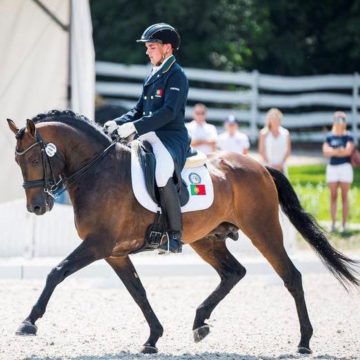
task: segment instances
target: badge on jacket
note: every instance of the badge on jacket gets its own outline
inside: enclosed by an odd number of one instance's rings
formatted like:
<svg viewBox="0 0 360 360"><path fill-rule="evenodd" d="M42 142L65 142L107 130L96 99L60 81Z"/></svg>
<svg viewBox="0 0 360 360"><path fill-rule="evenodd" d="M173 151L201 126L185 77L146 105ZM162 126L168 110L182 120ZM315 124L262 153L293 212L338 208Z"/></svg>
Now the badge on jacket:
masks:
<svg viewBox="0 0 360 360"><path fill-rule="evenodd" d="M157 89L155 95L157 97L162 97L164 92L164 89Z"/></svg>

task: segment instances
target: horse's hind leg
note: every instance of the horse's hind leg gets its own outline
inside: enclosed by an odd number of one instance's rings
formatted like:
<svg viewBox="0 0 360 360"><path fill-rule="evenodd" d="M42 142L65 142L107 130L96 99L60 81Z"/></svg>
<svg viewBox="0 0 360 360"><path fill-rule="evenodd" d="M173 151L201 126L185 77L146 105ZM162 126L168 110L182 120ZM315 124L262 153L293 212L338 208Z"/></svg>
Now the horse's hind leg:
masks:
<svg viewBox="0 0 360 360"><path fill-rule="evenodd" d="M156 343L163 333L163 328L151 307L147 299L146 292L131 261L128 256L124 257L111 257L106 259L106 260L114 270L124 284L131 295L142 311L150 328L150 335L142 349L142 353L157 353Z"/></svg>
<svg viewBox="0 0 360 360"><path fill-rule="evenodd" d="M275 254L265 255L275 270L283 280L285 286L293 297L295 302L300 325L301 338L298 347L298 351L301 353L311 353L310 344L310 340L313 333L313 329L309 317L305 300L301 274L294 265L288 256L284 248L284 253L279 256Z"/></svg>
<svg viewBox="0 0 360 360"><path fill-rule="evenodd" d="M295 301L298 316L300 324L301 338L297 349L301 353L311 353L310 347L309 343L313 333L313 329L309 318L303 290L301 273L296 268L287 254L283 244L283 240L282 231L278 219L277 212L273 211L273 216L267 217L266 226L260 226L261 220L261 216L260 212L258 213L257 224L252 226L250 230L249 226L241 228L244 232L269 262L277 273L282 279L285 286L293 297Z"/></svg>
<svg viewBox="0 0 360 360"><path fill-rule="evenodd" d="M206 238L202 239L191 244L192 248L207 262L216 270L219 275L221 280L219 285L197 309L193 327L195 342L198 342L208 335L209 331L209 327L204 321L209 318L212 312L218 304L230 291L246 274L246 270L232 255L227 248L224 240L220 240L213 236Z"/></svg>

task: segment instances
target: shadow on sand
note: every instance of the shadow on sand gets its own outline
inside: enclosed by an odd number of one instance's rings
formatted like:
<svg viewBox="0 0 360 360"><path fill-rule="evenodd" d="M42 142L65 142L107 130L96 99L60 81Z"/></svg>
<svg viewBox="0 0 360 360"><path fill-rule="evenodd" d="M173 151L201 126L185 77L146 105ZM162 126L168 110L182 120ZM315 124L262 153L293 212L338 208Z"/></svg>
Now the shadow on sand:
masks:
<svg viewBox="0 0 360 360"><path fill-rule="evenodd" d="M219 352L207 352L191 354L185 353L181 355L159 354L150 355L136 354L124 351L117 354L108 354L92 356L56 357L43 357L33 356L27 357L23 360L66 360L64 359L73 360L126 360L145 359L168 360L197 360L201 359L208 360L219 360L223 359L230 360L266 360L305 359L308 357L300 354L285 354L273 357L274 356L258 356ZM355 360L355 357L337 357L327 354L322 355L310 356L311 359L328 360Z"/></svg>

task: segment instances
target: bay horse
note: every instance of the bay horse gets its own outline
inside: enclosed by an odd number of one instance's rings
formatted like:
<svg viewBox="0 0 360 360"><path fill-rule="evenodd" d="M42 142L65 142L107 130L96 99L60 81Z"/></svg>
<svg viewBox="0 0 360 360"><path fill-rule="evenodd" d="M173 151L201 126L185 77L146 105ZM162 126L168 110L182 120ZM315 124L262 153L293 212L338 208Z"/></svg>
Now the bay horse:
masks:
<svg viewBox="0 0 360 360"><path fill-rule="evenodd" d="M44 289L29 315L21 324L16 333L22 335L35 335L37 331L36 321L44 315L49 300L56 286L72 274L99 259L105 259L120 278L142 311L150 328L150 335L142 348L143 353L157 353L156 343L163 333L163 328L148 301L145 290L128 255L143 247L145 231L154 218L154 214L142 207L136 200L132 189L130 168L131 156L129 148L119 143L115 144L98 128L85 118L70 111L55 111L40 114L27 122L26 127L19 130L15 123L8 119L8 123L17 140L15 158L22 171L28 211L40 215L53 208L52 192L61 183L66 185L74 210L76 228L82 243L48 274ZM183 242L191 246L200 256L216 270L220 277L220 284L197 308L193 325L194 340L199 341L209 334L209 327L205 322L219 303L245 275L246 270L227 249L225 239L240 228L273 267L294 299L299 320L301 337L298 346L299 353L311 353L310 342L313 332L305 301L301 275L288 256L283 244L283 236L279 221L279 205L295 227L318 254L323 262L344 287L360 285L356 270L358 263L334 249L314 219L304 211L291 185L285 176L277 170L266 168L250 157L233 153L219 152L209 156L207 164L214 185L214 202L209 209L183 214Z"/></svg>

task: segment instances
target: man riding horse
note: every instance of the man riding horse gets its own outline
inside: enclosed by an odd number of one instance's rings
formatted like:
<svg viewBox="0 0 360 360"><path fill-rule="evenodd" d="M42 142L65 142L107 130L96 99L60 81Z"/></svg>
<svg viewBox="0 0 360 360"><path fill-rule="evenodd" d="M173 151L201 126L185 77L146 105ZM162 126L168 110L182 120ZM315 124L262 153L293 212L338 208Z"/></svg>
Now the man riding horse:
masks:
<svg viewBox="0 0 360 360"><path fill-rule="evenodd" d="M137 42L145 42L146 52L153 67L151 73L145 80L142 93L135 107L120 117L105 123L104 128L105 132L111 135L116 134L121 138L126 138L133 134L138 135L140 140L145 140L151 144L156 160L155 179L158 187L161 212L166 215L168 244L162 247L168 248L172 252L178 253L182 251L181 237L182 233L182 220L179 199L173 179L175 166L181 171L185 163L187 153L189 149L190 140L185 125L185 107L188 91L188 81L183 69L177 64L173 53L180 48L180 37L176 29L166 23L158 23L148 27Z"/></svg>
<svg viewBox="0 0 360 360"><path fill-rule="evenodd" d="M63 186L68 190L73 207L77 232L82 242L67 257L51 270L38 300L17 330L18 335L34 335L38 332L36 322L45 314L48 303L56 287L70 275L102 258L112 267L142 311L150 329L150 334L142 349L142 353L157 353L157 340L163 335L163 328L149 302L144 288L129 256L142 248L145 242L144 235L154 215L140 205L132 189L131 166L132 153L128 147L116 145L85 118L70 111L54 110L27 120L26 127L19 129L13 120L8 119L9 127L16 137L15 159L22 171L28 211L41 216L52 209L57 191ZM290 182L280 171L262 165L252 158L231 152L219 152L208 158L208 168L215 196L210 208L183 213L184 226L183 239L199 256L214 268L220 276L220 284L197 308L193 324L194 341L199 342L209 334L210 328L206 321L217 306L246 274L246 268L228 251L226 237L236 238L239 228L273 267L294 299L300 326L300 341L298 347L300 353L311 353L310 342L313 330L307 309L301 275L289 257L284 246L282 231L279 220L279 205L297 230L319 255L323 262L344 287L351 285L360 286L357 271L358 262L336 250L313 218L303 208ZM142 96L133 110L106 125L107 132L125 138L134 133L152 144L157 161L156 180L160 188L161 206L167 217L171 251L180 251L182 224L179 202L172 179L174 168L183 166L190 141L184 125L184 110L188 86L185 75L171 54L179 47L179 37L175 29L166 24L156 24L146 29L140 41L145 42L147 53L155 68L145 82ZM241 306L241 301L235 299L233 306Z"/></svg>

